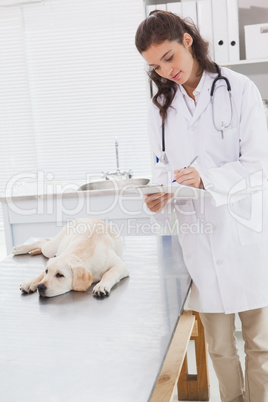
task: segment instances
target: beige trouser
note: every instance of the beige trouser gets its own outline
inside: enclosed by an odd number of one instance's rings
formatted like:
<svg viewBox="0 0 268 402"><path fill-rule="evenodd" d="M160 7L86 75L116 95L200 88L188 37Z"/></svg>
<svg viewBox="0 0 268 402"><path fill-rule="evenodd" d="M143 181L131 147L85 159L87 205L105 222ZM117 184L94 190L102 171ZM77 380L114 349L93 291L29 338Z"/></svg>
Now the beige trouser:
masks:
<svg viewBox="0 0 268 402"><path fill-rule="evenodd" d="M206 339L208 345L208 349L219 383L220 393L222 402L268 402L268 307L238 313L242 324L242 335L245 343L244 348L246 356L245 363L245 391L242 371L236 346L235 329L235 314L213 313L200 313L200 317L204 326Z"/></svg>

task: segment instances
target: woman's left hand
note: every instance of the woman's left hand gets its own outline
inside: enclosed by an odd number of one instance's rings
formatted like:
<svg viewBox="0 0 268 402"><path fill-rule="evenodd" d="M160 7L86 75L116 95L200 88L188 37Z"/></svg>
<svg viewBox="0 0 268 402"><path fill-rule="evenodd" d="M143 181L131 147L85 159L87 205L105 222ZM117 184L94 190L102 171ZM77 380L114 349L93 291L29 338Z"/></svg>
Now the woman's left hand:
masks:
<svg viewBox="0 0 268 402"><path fill-rule="evenodd" d="M204 188L202 180L199 173L195 168L191 167L187 168L184 168L176 170L174 170L174 180L179 184L192 187L199 188Z"/></svg>

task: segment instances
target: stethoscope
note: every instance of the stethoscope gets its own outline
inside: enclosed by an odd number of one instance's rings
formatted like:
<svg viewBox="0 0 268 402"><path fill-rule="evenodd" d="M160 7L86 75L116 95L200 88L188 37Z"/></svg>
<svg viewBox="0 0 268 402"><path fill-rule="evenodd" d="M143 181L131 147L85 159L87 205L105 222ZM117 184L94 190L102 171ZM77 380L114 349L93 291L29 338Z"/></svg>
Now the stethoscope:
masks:
<svg viewBox="0 0 268 402"><path fill-rule="evenodd" d="M221 75L221 71L219 66L215 63L216 70L218 75L217 76L214 80L211 87L210 94L210 98L212 106L212 116L213 124L216 130L221 132L221 138L224 139L224 130L226 130L231 124L233 116L233 108L232 103L231 86L229 80L225 77ZM215 87L216 83L221 80L224 80L226 84L226 88L228 92L229 98L231 115L229 123L225 126L222 120L221 125L222 126L217 126L215 121L214 104L214 95ZM165 150L165 126L163 122L162 127L162 147L161 156L159 157L159 161L164 164L168 164L168 159Z"/></svg>

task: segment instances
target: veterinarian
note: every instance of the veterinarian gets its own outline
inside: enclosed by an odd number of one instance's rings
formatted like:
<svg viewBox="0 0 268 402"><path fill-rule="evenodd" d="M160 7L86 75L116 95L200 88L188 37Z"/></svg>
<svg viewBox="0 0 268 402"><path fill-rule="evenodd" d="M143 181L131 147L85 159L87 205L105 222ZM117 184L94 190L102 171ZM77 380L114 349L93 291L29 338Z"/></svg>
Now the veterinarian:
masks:
<svg viewBox="0 0 268 402"><path fill-rule="evenodd" d="M215 64L208 56L208 43L203 40L195 26L171 13L163 11L153 11L139 26L136 33L136 47L149 66L149 75L155 86L156 90L149 108L149 139L157 161L155 168L154 183L169 185L175 180L178 184L192 187L197 196L193 199L182 200L173 198L173 194L159 193L145 196L145 201L149 209L159 216L168 210L175 209L180 228L189 229L178 231L185 262L193 281L190 298L189 307L199 312L205 331L209 351L219 382L221 400L227 402L268 402L268 236L267 191L256 191L246 196L247 191L267 187L268 169L268 136L261 96L254 83L247 77ZM241 320L246 355L245 386L236 346L234 313L238 313ZM207 223L212 230L201 230Z"/></svg>

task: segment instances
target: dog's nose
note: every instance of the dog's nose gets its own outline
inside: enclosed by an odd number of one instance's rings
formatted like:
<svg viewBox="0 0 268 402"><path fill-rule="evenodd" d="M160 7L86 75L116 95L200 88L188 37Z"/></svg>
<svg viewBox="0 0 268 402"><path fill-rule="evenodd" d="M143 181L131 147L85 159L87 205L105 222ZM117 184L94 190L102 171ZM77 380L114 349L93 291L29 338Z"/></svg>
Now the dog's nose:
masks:
<svg viewBox="0 0 268 402"><path fill-rule="evenodd" d="M47 288L44 284L40 283L37 287L37 288L40 293L40 294L45 292L45 291Z"/></svg>

